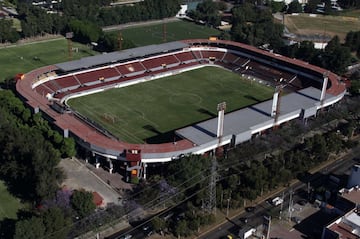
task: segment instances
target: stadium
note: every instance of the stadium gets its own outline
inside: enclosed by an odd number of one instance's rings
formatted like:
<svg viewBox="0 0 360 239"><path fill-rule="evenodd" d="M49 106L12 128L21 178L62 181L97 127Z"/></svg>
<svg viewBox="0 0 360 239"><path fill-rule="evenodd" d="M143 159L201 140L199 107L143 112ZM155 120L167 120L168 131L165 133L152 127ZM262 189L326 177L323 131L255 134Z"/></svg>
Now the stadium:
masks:
<svg viewBox="0 0 360 239"><path fill-rule="evenodd" d="M220 147L234 146L249 140L253 137L286 122L296 119L305 120L316 115L320 109L331 106L342 99L345 94L346 89L339 76L329 71L296 59L292 59L247 45L235 42L211 38L209 39L193 39L146 46L89 57L39 68L23 75L16 83L17 91L34 113L40 112L61 131L65 137L74 137L78 145L94 159L97 167L102 166L107 168L110 172L117 171L125 175L127 181L132 177L146 177L147 164L167 162L191 154L204 154ZM226 102L218 102L218 116L173 130L175 140L159 143L133 143L121 140L97 122L72 109L68 104L69 100L115 88L122 88L202 68L208 66L222 68L235 73L246 79L273 88L275 93L272 98L225 114ZM103 116L109 121L114 121L114 117L110 114ZM113 168L119 161L121 170ZM287 89L287 94L281 95Z"/></svg>

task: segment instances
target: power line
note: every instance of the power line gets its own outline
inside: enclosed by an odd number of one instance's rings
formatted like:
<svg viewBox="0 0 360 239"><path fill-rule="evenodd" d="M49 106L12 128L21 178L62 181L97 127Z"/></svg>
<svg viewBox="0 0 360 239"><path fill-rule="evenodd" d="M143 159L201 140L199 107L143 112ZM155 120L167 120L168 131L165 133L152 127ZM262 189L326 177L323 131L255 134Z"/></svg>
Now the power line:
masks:
<svg viewBox="0 0 360 239"><path fill-rule="evenodd" d="M208 169L204 169L190 178L179 184L175 187L179 187L187 183L191 180L201 175L208 175L204 177L202 177L198 180L175 194L165 198L166 199L160 200L161 196L158 197L150 201L143 205L144 210L147 210L155 207L160 206L174 198L180 195L183 195L187 190L208 179L212 177L213 175L211 174L209 175L205 173L210 170ZM42 239L45 239L58 233L70 227L72 227L81 222L84 222L91 216L87 217L72 223L56 231L49 234L43 236ZM225 164L221 165L217 171L227 170L230 166L233 167L237 166L244 163L241 161L239 161L235 163L231 162L226 162L229 164ZM171 208L173 208L177 206L183 202L190 199L191 198L204 190L208 188L206 187L199 189L189 196L182 200L181 199L181 203L177 203L176 205ZM125 212L122 218L124 218L128 217L133 210L128 210L130 211ZM223 177L217 181L221 181L226 178L231 177L229 176L225 177ZM216 194L215 196L215 208L216 206ZM212 166L213 168L213 163ZM183 171L186 169L182 170ZM158 201L157 203L155 202Z"/></svg>

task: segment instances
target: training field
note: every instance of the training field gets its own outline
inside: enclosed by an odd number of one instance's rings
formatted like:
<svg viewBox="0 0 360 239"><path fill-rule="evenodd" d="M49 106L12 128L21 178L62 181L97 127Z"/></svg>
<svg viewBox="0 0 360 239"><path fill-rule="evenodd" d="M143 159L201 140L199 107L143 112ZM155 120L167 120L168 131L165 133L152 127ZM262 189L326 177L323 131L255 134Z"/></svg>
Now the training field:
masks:
<svg viewBox="0 0 360 239"><path fill-rule="evenodd" d="M211 118L217 117L217 104L224 101L227 103L226 113L270 98L271 98L274 90L270 87L264 86L251 81L242 79L239 75L221 68L215 67L205 67L203 68L187 72L177 75L163 78L118 89L113 89L103 92L69 100L69 105L82 114L96 121L122 140L133 143L138 143L149 142L147 139L156 137L191 124Z"/></svg>
<svg viewBox="0 0 360 239"><path fill-rule="evenodd" d="M186 39L190 39L199 38L206 39L212 36L216 36L220 34L219 30L190 22L182 21L175 21L166 23L166 40L167 42ZM163 35L163 24L154 24L140 27L136 27L126 28L121 31L123 37L130 40L137 46L143 46L153 44L159 44L164 42Z"/></svg>
<svg viewBox="0 0 360 239"><path fill-rule="evenodd" d="M5 185L4 186L4 182L0 180L0 221L4 219L5 218L9 218L16 219L17 217L16 213L22 206L22 205L18 199L9 194Z"/></svg>
<svg viewBox="0 0 360 239"><path fill-rule="evenodd" d="M358 18L342 16L330 16L316 15L316 17L312 17L307 14L302 14L298 15L286 15L285 20L285 24L289 31L293 33L308 35L313 35L315 34L320 35L324 35L324 34L332 36L338 35L341 41L345 40L346 34L350 31L358 31L360 28L360 19Z"/></svg>
<svg viewBox="0 0 360 239"><path fill-rule="evenodd" d="M14 77L18 73L25 73L37 68L44 66L67 61L69 60L68 49L68 44L66 38L62 38L41 42L37 42L21 45L17 45L0 48L0 82L3 82L5 79ZM75 59L96 54L94 51L90 50L87 46L73 42L71 47L79 49L72 52L72 58Z"/></svg>

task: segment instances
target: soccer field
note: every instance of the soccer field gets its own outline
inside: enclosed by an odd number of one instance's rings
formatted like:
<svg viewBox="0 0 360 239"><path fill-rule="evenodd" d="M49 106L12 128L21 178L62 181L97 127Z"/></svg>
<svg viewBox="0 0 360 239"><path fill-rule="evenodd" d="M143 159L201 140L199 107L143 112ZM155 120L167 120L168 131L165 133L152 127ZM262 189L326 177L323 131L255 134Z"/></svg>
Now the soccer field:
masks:
<svg viewBox="0 0 360 239"><path fill-rule="evenodd" d="M0 48L0 82L3 82L5 79L14 77L18 73L25 73L34 69L44 66L67 61L69 60L68 49L68 44L66 38L62 38L41 42L37 42L21 45L16 45ZM87 56L95 55L96 53L84 45L73 42L71 46L75 49L72 53L72 59L78 59Z"/></svg>
<svg viewBox="0 0 360 239"><path fill-rule="evenodd" d="M219 30L205 26L196 24L191 22L181 21L175 21L166 23L166 40L167 42L186 39L203 38L207 39L211 36L217 36L221 33ZM164 24L154 24L140 27L136 27L126 28L121 31L123 37L130 40L137 46L143 46L153 44L159 44L164 42L163 34L164 30Z"/></svg>
<svg viewBox="0 0 360 239"><path fill-rule="evenodd" d="M199 69L172 76L130 86L118 89L113 89L103 92L69 100L68 104L73 108L82 114L94 120L118 137L122 140L133 143L139 143L150 142L152 138L162 137L160 135L167 135L172 131L197 122L212 118L217 116L217 104L224 101L227 103L226 113L271 98L274 90L272 88L243 79L238 75L230 71L216 67L206 67Z"/></svg>
<svg viewBox="0 0 360 239"><path fill-rule="evenodd" d="M335 16L324 16L320 15L310 16L307 14L302 14L298 15L285 15L285 24L289 31L293 33L301 34L306 35L329 35L332 37L338 34L340 40L344 41L347 33L350 31L357 31L360 27L360 19L351 17Z"/></svg>

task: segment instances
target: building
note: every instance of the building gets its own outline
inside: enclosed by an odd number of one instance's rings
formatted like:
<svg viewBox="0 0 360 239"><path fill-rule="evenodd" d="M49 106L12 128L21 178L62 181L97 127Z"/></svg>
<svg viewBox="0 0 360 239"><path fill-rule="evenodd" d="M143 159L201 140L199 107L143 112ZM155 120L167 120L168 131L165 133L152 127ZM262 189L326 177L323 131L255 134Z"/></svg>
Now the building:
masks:
<svg viewBox="0 0 360 239"><path fill-rule="evenodd" d="M360 185L360 165L354 165L351 170L351 174L350 174L348 183L347 187L350 188L356 187L356 186Z"/></svg>
<svg viewBox="0 0 360 239"><path fill-rule="evenodd" d="M353 207L343 215L338 218L324 228L321 239L360 239L360 213L359 209L360 199L360 191L358 185L349 189L341 189L339 192L340 197L352 203Z"/></svg>

